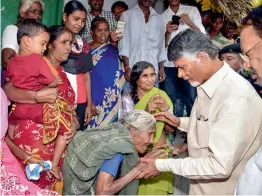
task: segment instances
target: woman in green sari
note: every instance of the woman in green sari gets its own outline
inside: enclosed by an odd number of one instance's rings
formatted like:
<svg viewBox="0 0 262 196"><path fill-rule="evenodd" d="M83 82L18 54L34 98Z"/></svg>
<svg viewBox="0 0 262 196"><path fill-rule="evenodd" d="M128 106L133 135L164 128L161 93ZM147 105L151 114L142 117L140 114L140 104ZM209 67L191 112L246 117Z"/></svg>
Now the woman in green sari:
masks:
<svg viewBox="0 0 262 196"><path fill-rule="evenodd" d="M122 116L136 109L140 110L144 110L152 114L162 111L168 111L173 114L173 107L172 103L170 99L165 92L159 89L154 87L156 80L156 75L154 67L149 63L144 61L140 61L133 66L131 75L130 79L131 89L131 93L123 96L122 100L122 104L119 112L119 116ZM138 195L165 195L173 193L173 173L164 173L159 176L155 178L147 179L141 179L139 184ZM173 144L174 140L171 134L165 132L165 128L167 128L163 122L157 122L156 126L157 130L154 136L154 143L153 147L158 146L165 144Z"/></svg>

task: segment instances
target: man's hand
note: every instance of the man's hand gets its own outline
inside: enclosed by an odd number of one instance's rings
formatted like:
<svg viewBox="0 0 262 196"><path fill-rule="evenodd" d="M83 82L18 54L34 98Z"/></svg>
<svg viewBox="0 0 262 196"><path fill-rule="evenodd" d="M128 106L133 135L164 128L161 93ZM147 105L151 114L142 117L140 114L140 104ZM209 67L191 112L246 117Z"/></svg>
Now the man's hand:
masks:
<svg viewBox="0 0 262 196"><path fill-rule="evenodd" d="M130 80L130 78L132 70L129 66L125 68L125 71L124 76L126 81L129 82Z"/></svg>
<svg viewBox="0 0 262 196"><path fill-rule="evenodd" d="M146 167L144 168L143 169L140 174L137 178L144 178L146 179L155 177L159 175L160 173L160 171L158 171L155 164L156 160L157 159L147 158L140 158L140 163L146 163Z"/></svg>
<svg viewBox="0 0 262 196"><path fill-rule="evenodd" d="M185 23L189 26L193 24L188 14L184 13L179 16L181 17L180 21L182 24L186 24Z"/></svg>
<svg viewBox="0 0 262 196"><path fill-rule="evenodd" d="M154 115L155 119L159 121L162 121L174 127L179 127L180 125L180 119L174 115L168 112L160 112L155 114Z"/></svg>
<svg viewBox="0 0 262 196"><path fill-rule="evenodd" d="M159 71L159 82L163 82L165 80L166 76L164 70L164 68L160 68Z"/></svg>
<svg viewBox="0 0 262 196"><path fill-rule="evenodd" d="M170 34L175 31L179 29L178 28L179 26L174 24L170 24L173 22L171 21L169 21L166 26L166 32Z"/></svg>
<svg viewBox="0 0 262 196"><path fill-rule="evenodd" d="M45 87L47 88L44 88L40 90L35 93L35 101L38 103L54 103L58 97L59 93L59 89L57 88L51 88Z"/></svg>

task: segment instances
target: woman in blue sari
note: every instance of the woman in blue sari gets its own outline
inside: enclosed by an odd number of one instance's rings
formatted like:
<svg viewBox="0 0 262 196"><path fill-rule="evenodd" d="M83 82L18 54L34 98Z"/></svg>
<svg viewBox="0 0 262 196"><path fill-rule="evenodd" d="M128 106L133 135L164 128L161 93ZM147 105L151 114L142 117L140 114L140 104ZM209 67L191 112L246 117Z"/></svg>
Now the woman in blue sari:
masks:
<svg viewBox="0 0 262 196"><path fill-rule="evenodd" d="M94 41L90 45L91 49L91 53L94 67L90 74L91 78L92 100L95 106L97 111L97 115L93 117L89 124L89 128L99 127L103 127L110 123L114 122L118 120L118 111L121 104L121 92L123 85L125 81L124 77L124 73L122 65L119 59L118 52L117 48L107 43L109 35L109 27L108 23L106 19L101 17L96 17L91 24L91 33Z"/></svg>

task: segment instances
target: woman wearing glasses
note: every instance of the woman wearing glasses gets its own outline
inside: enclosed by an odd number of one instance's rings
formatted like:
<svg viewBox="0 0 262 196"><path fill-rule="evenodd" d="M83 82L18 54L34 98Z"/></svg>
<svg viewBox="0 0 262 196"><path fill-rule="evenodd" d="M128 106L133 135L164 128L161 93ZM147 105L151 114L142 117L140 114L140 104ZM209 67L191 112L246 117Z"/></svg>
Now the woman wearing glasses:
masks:
<svg viewBox="0 0 262 196"><path fill-rule="evenodd" d="M8 25L4 30L3 32L2 43L2 65L5 69L6 68L9 60L10 59L18 52L19 48L19 46L17 42L17 33L19 25L20 22L24 19L32 19L41 20L42 13L44 9L44 4L42 0L21 0L20 2L19 9L19 13L18 20L17 24ZM2 83L1 86L3 85Z"/></svg>

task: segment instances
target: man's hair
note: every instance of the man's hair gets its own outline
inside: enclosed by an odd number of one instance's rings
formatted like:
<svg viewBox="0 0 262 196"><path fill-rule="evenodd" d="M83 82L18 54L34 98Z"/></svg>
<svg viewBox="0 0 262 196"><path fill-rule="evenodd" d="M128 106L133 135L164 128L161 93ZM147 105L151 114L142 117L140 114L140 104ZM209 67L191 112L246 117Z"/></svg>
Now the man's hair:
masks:
<svg viewBox="0 0 262 196"><path fill-rule="evenodd" d="M39 35L43 32L46 32L50 34L48 27L39 21L34 19L25 19L20 23L17 34L17 40L19 45L22 38L22 37L26 36L30 37L34 37Z"/></svg>
<svg viewBox="0 0 262 196"><path fill-rule="evenodd" d="M253 9L242 21L242 26L248 26L252 25L256 32L259 37L262 38L262 5L258 7Z"/></svg>
<svg viewBox="0 0 262 196"><path fill-rule="evenodd" d="M125 2L121 1L118 1L114 3L111 8L111 12L114 12L115 7L120 6L124 8L126 10L128 10L128 6Z"/></svg>
<svg viewBox="0 0 262 196"><path fill-rule="evenodd" d="M168 60L171 61L175 61L182 57L188 58L191 59L196 59L197 53L199 52L203 52L207 53L213 60L218 54L218 48L214 45L213 45L211 40L206 35L201 32L194 30L190 29L186 29L186 30L181 32L173 38L168 47Z"/></svg>
<svg viewBox="0 0 262 196"><path fill-rule="evenodd" d="M147 131L148 129L155 128L156 126L156 121L154 117L152 115L145 111L141 110L134 110L133 112L129 113L120 119L119 120L118 122L120 123L128 129L129 129L132 127L136 128L137 130L142 132L143 131Z"/></svg>
<svg viewBox="0 0 262 196"><path fill-rule="evenodd" d="M224 19L224 16L222 14L218 13L213 13L212 16L211 21L212 23L215 19L220 18Z"/></svg>

